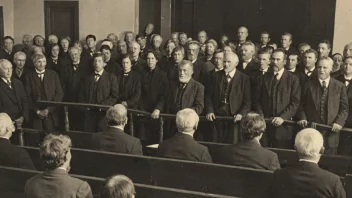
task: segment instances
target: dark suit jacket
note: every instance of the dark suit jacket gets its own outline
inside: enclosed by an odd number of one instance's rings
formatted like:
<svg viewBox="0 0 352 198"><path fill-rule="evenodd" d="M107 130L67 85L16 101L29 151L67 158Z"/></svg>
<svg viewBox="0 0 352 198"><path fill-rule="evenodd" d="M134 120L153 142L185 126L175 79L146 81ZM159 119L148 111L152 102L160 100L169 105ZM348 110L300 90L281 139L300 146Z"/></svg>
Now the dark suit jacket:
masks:
<svg viewBox="0 0 352 198"><path fill-rule="evenodd" d="M59 169L53 170L47 170L41 174L35 176L31 178L27 181L24 189L26 198L40 198L44 197L59 198L93 198L92 192L90 187L88 183L79 179L69 176L65 170Z"/></svg>
<svg viewBox="0 0 352 198"><path fill-rule="evenodd" d="M200 144L196 141L194 140L192 136L178 132L175 136L167 140L166 140L159 144L157 155L161 157L180 159L192 161L204 162L208 162L211 163L212 161L211 157L208 151L208 148Z"/></svg>
<svg viewBox="0 0 352 198"><path fill-rule="evenodd" d="M53 119L56 124L58 124L58 118L55 112L56 108L57 107L51 106L38 106L36 102L36 101L40 100L44 100L41 98L40 91L41 82L36 71L34 71L30 73L25 77L25 88L27 95L29 103L29 105L32 115L30 116L36 117L36 114L37 110L42 109L48 109L52 115ZM43 80L44 89L47 102L48 101L52 101L61 102L63 98L64 94L61 85L60 80L57 74L53 70L47 69L46 68Z"/></svg>
<svg viewBox="0 0 352 198"><path fill-rule="evenodd" d="M230 80L231 85L229 97L230 106L231 114L234 115L238 114L245 115L250 111L251 107L251 91L250 80L248 76L244 74L237 70L231 81ZM225 90L223 90L223 84L226 79L225 71L222 70L214 74L212 82L206 94L205 99L205 105L206 113L213 113L217 112L221 104L222 95Z"/></svg>
<svg viewBox="0 0 352 198"><path fill-rule="evenodd" d="M216 163L254 168L256 169L275 170L280 168L280 166L277 154L267 149L263 148L257 140L253 139L251 140L245 140L236 144L222 147L213 153L212 154L213 161Z"/></svg>
<svg viewBox="0 0 352 198"><path fill-rule="evenodd" d="M122 67L117 63L116 62L116 61L112 59L111 58L109 62L107 62L107 64L104 69L109 73L118 76L121 72Z"/></svg>
<svg viewBox="0 0 352 198"><path fill-rule="evenodd" d="M132 61L132 70L137 72L142 75L143 74L146 69L147 71L148 66L146 61L140 57L138 57L137 61Z"/></svg>
<svg viewBox="0 0 352 198"><path fill-rule="evenodd" d="M16 68L14 66L12 74L12 78L14 78L19 79L23 84L25 81L25 76L29 73L33 71L33 70L30 69L26 67L24 67L22 72L21 76L18 76L16 72Z"/></svg>
<svg viewBox="0 0 352 198"><path fill-rule="evenodd" d="M12 90L8 85L8 84L4 82L2 78L0 78L0 112L2 112L6 113L10 116L12 120L14 120L22 116L24 117L25 121L28 121L29 117L29 106L26 93L23 85L21 81L13 78L11 78L11 84Z"/></svg>
<svg viewBox="0 0 352 198"><path fill-rule="evenodd" d="M112 127L109 127L106 131L98 133L92 135L90 143L92 149L97 150L121 153L139 155L143 155L142 147L141 143L139 139L126 134L120 129Z"/></svg>
<svg viewBox="0 0 352 198"><path fill-rule="evenodd" d="M124 86L123 85L123 80L124 76L123 71L119 76L118 74L117 78L119 85L119 89L121 93L118 102L119 103L123 102L121 101L126 101L128 106L128 108L137 108L140 99L141 93L141 89L140 76L137 72L131 71L130 70L129 75L126 79Z"/></svg>
<svg viewBox="0 0 352 198"><path fill-rule="evenodd" d="M317 164L310 162L306 162L302 161L291 167L283 169L276 170L274 174L270 197L273 198L315 198L345 198L346 196L343 186L340 180L339 176L319 168Z"/></svg>
<svg viewBox="0 0 352 198"><path fill-rule="evenodd" d="M68 64L68 60L61 57L59 57L56 64L54 62L52 58L53 57L48 57L47 59L47 63L46 68L49 69L53 70L60 76L62 68L66 65Z"/></svg>
<svg viewBox="0 0 352 198"><path fill-rule="evenodd" d="M146 111L151 112L155 109L159 109L162 113L164 111L165 107L166 100L168 80L167 79L166 73L161 70L160 68L156 67L153 76L150 83L149 81L148 83L148 74L147 72L142 75L141 80L141 91L140 104L140 109Z"/></svg>
<svg viewBox="0 0 352 198"><path fill-rule="evenodd" d="M114 105L118 101L119 93L119 87L118 82L116 76L105 71L103 71L103 72L99 79L97 83L97 87L96 104L108 105L110 106ZM81 84L81 89L80 87L78 102L85 103L92 103L92 101L94 101L93 97L93 93L95 81L95 73L92 73L92 74L84 78L83 82Z"/></svg>
<svg viewBox="0 0 352 198"><path fill-rule="evenodd" d="M352 126L352 85L351 83L346 87L348 100L349 106L348 116L346 122L345 126L351 128ZM341 82L345 85L344 73L343 75L343 73L339 75L335 77L335 79Z"/></svg>
<svg viewBox="0 0 352 198"><path fill-rule="evenodd" d="M253 73L254 71L259 70L259 66L257 62L256 64L254 57L247 65L245 69L243 67L243 61L240 61L238 65L237 66L237 70L238 70L247 75L249 75Z"/></svg>
<svg viewBox="0 0 352 198"><path fill-rule="evenodd" d="M264 79L264 75L270 75L268 74L272 73L272 69L273 68L269 67L266 73L263 74L259 69L257 70L251 71L253 72L249 75L251 84L252 96L253 101L255 97L258 94L257 91L262 85L263 79Z"/></svg>
<svg viewBox="0 0 352 198"><path fill-rule="evenodd" d="M16 51L12 50L11 54L9 54L4 50L6 49L0 49L0 59L6 59L12 63L13 65L13 60L15 52Z"/></svg>
<svg viewBox="0 0 352 198"><path fill-rule="evenodd" d="M200 82L202 81L202 71L201 73L202 69L203 68L204 71L204 68L203 67L205 67L204 64L205 64L200 58L196 58L198 59L193 63L193 68L194 74L193 72L192 78L197 81Z"/></svg>
<svg viewBox="0 0 352 198"><path fill-rule="evenodd" d="M307 77L304 72L300 71L297 67L295 71L296 72L290 72L295 75L296 75L299 80L301 88L301 90L303 90L305 82L307 81ZM314 76L316 75L315 73Z"/></svg>
<svg viewBox="0 0 352 198"><path fill-rule="evenodd" d="M180 110L187 108L191 108L191 109L195 110L198 115L202 113L204 106L204 86L200 83L194 80L195 79L190 79L190 81L189 81L184 89L182 97L181 105L181 109L177 109L177 103L176 105L177 96L178 92L179 82L170 82L169 88L167 108L169 113L175 114Z"/></svg>
<svg viewBox="0 0 352 198"><path fill-rule="evenodd" d="M19 168L35 170L35 168L31 159L26 150L23 149L11 144L10 140L4 138L0 138L0 166L7 166Z"/></svg>

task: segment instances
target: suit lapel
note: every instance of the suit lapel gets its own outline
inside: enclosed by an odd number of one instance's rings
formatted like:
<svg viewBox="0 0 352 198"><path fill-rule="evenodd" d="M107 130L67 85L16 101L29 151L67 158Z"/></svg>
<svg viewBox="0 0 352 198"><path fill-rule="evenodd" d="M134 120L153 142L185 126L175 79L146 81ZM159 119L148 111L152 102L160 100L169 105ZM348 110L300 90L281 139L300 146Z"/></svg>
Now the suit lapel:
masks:
<svg viewBox="0 0 352 198"><path fill-rule="evenodd" d="M32 78L35 84L37 84L37 87L41 87L41 84L40 79L35 71L32 73Z"/></svg>
<svg viewBox="0 0 352 198"><path fill-rule="evenodd" d="M6 83L1 79L0 78L1 84L1 88L8 97L15 103L16 103L16 98L14 98L15 95L11 93L13 91L8 87L7 83ZM13 84L12 86L13 83L11 82L11 85L14 90Z"/></svg>
<svg viewBox="0 0 352 198"><path fill-rule="evenodd" d="M264 82L268 95L271 96L271 92L272 82L273 75L271 71L269 74L269 70L266 74L265 76L264 74Z"/></svg>
<svg viewBox="0 0 352 198"><path fill-rule="evenodd" d="M313 86L310 86L311 92L313 99L313 100L315 104L315 109L318 110L318 101L319 103L321 99L319 97L320 88L320 84L318 79L314 80L312 80L312 82Z"/></svg>
<svg viewBox="0 0 352 198"><path fill-rule="evenodd" d="M185 102L183 102L184 101L187 101L187 99L191 92L194 84L194 80L191 78L189 82L187 84L183 93L182 100L182 102L182 103L180 104L185 105ZM181 108L183 108L182 106Z"/></svg>
<svg viewBox="0 0 352 198"><path fill-rule="evenodd" d="M90 75L89 78L88 82L89 84L88 83L89 91L89 101L92 101L93 94L95 83L95 75L94 73Z"/></svg>
<svg viewBox="0 0 352 198"><path fill-rule="evenodd" d="M15 93L17 101L18 101L18 104L21 104L21 101L20 103L21 99L20 95L19 90L16 83L13 83L13 80L12 82L11 80L12 84L11 82L13 89Z"/></svg>
<svg viewBox="0 0 352 198"><path fill-rule="evenodd" d="M46 83L47 79L50 79L50 76L47 75L49 75L46 69L45 71L42 84L43 84L45 94L47 99L49 99L48 94L50 89L54 89L48 85L51 85L48 83Z"/></svg>
<svg viewBox="0 0 352 198"><path fill-rule="evenodd" d="M340 95L339 94L335 92L339 89L338 88L335 83L333 78L330 78L330 81L328 87L328 102L327 106L328 106L327 110L329 113L329 109L335 108L333 107L333 103L338 101L338 102L340 101L339 98L336 97ZM327 121L327 123L332 123L331 116L331 114L328 114Z"/></svg>
<svg viewBox="0 0 352 198"><path fill-rule="evenodd" d="M278 87L278 92L282 92L280 91L283 90L285 88L285 84L286 80L288 77L288 71L284 69L284 71L279 82Z"/></svg>

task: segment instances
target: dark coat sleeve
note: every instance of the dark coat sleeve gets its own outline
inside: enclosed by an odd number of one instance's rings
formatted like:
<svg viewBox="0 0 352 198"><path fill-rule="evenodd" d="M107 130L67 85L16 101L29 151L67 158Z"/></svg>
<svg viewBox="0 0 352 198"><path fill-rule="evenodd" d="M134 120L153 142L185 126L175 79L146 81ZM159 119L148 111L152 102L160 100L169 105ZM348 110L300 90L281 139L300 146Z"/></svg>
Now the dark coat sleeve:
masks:
<svg viewBox="0 0 352 198"><path fill-rule="evenodd" d="M205 105L205 112L206 114L210 113L214 113L214 109L212 100L214 93L214 78L215 74L212 78L209 78L209 81L207 87L207 92L206 90L204 99Z"/></svg>
<svg viewBox="0 0 352 198"><path fill-rule="evenodd" d="M137 77L134 89L134 93L126 100L128 107L137 107L138 105L139 100L141 95L141 85L139 77L138 79Z"/></svg>
<svg viewBox="0 0 352 198"><path fill-rule="evenodd" d="M55 92L52 98L52 101L61 102L63 99L64 95L61 85L59 77L56 72L52 72L52 76L53 75L51 80L55 82ZM55 111L56 107L54 106L48 106L47 109L51 112Z"/></svg>
<svg viewBox="0 0 352 198"><path fill-rule="evenodd" d="M107 98L102 101L102 104L105 105L112 105L116 104L117 100L118 102L119 92L119 87L118 83L117 78L116 76L111 74L110 77L111 87L110 94Z"/></svg>
<svg viewBox="0 0 352 198"><path fill-rule="evenodd" d="M165 108L166 103L168 82L167 77L165 73L163 73L161 77L162 78L161 81L160 89L161 89L159 94L160 94L159 100L155 108L153 109L157 109L161 111L159 112L163 112Z"/></svg>
<svg viewBox="0 0 352 198"><path fill-rule="evenodd" d="M243 81L244 79L244 85L243 96L241 108L240 113L243 116L247 114L251 109L251 89L250 80L248 76L244 76Z"/></svg>
<svg viewBox="0 0 352 198"><path fill-rule="evenodd" d="M273 171L277 169L280 169L281 167L279 162L278 157L276 153L274 153L270 161L269 168L269 170L273 170Z"/></svg>
<svg viewBox="0 0 352 198"><path fill-rule="evenodd" d="M204 108L204 86L200 84L199 85L198 87L197 85L195 100L194 99L194 104L192 108L193 109L195 110L198 115L200 115L202 112Z"/></svg>
<svg viewBox="0 0 352 198"><path fill-rule="evenodd" d="M132 146L131 154L138 155L143 155L142 147L141 143L139 139L137 139Z"/></svg>
<svg viewBox="0 0 352 198"><path fill-rule="evenodd" d="M26 150L21 149L21 152L19 154L19 162L18 167L21 168L25 169L36 170L30 157Z"/></svg>
<svg viewBox="0 0 352 198"><path fill-rule="evenodd" d="M297 111L296 116L298 120L307 120L307 117L305 112L306 104L307 94L309 94L309 87L310 83L308 82L306 83L305 84L302 92L301 101L300 99L300 104Z"/></svg>
<svg viewBox="0 0 352 198"><path fill-rule="evenodd" d="M346 88L345 86L341 86L340 93L339 110L339 111L333 123L336 123L342 126L344 126L345 122L347 118L349 109L348 98Z"/></svg>
<svg viewBox="0 0 352 198"><path fill-rule="evenodd" d="M24 119L24 120L28 122L29 120L29 107L28 98L25 91L24 87L21 81L18 81L17 85L17 89L19 90L15 90L22 94L21 100L22 110L22 115Z"/></svg>
<svg viewBox="0 0 352 198"><path fill-rule="evenodd" d="M25 84L25 90L26 92L29 105L29 108L30 110L35 112L39 109L36 103L36 101L33 101L32 96L32 89L31 84L33 80L31 77L32 75L30 74L25 77L25 81L24 86Z"/></svg>
<svg viewBox="0 0 352 198"><path fill-rule="evenodd" d="M90 186L87 182L84 181L80 187L78 188L76 196L78 198L93 198L93 196Z"/></svg>
<svg viewBox="0 0 352 198"><path fill-rule="evenodd" d="M288 120L292 118L296 113L300 103L301 95L301 90L299 81L297 77L293 75L290 76L293 77L292 82L290 97L290 101L288 106L284 109L280 115L280 117L284 119L284 120Z"/></svg>
<svg viewBox="0 0 352 198"><path fill-rule="evenodd" d="M202 158L201 162L213 163L212 162L212 158L208 150L208 148L205 148L205 149L202 154Z"/></svg>

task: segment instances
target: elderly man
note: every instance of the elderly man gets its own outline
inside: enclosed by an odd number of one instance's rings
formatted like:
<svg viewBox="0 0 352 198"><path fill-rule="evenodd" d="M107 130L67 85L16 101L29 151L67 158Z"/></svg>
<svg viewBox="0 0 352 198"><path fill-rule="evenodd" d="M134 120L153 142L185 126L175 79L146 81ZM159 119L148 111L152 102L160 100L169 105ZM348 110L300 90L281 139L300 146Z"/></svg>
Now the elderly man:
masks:
<svg viewBox="0 0 352 198"><path fill-rule="evenodd" d="M140 56L140 45L135 41L131 41L130 45L129 46L129 52L132 59L132 70L135 71L141 75L144 73L147 68L147 62L143 59Z"/></svg>
<svg viewBox="0 0 352 198"><path fill-rule="evenodd" d="M266 124L263 117L256 113L251 112L245 115L241 121L241 133L243 140L235 145L231 145L222 147L212 154L212 157L215 163L225 164L230 165L247 167L251 168L269 170L275 170L280 168L280 166L277 154L269 150L262 147L260 143L260 140L265 132L266 128Z"/></svg>
<svg viewBox="0 0 352 198"><path fill-rule="evenodd" d="M128 31L125 33L124 40L126 42L127 46L130 46L131 42L136 40L134 40L135 38L134 33L132 31Z"/></svg>
<svg viewBox="0 0 352 198"><path fill-rule="evenodd" d="M12 75L12 77L21 80L23 84L24 82L25 76L32 71L30 68L26 67L26 54L23 52L19 51L14 54L14 58L13 63L14 61L14 67Z"/></svg>
<svg viewBox="0 0 352 198"><path fill-rule="evenodd" d="M32 127L37 130L54 131L59 123L59 118L57 114L57 108L53 106L39 105L35 102L39 100L50 101L54 101L61 102L64 95L59 78L55 71L50 70L46 70L46 57L42 54L36 54L32 57L35 68L35 71L28 73L25 79L25 89L28 97L30 110L30 117L32 120Z"/></svg>
<svg viewBox="0 0 352 198"><path fill-rule="evenodd" d="M9 139L11 138L12 134L15 130L15 127L10 117L5 113L0 113L0 165L3 166L7 166L20 168L27 169L31 169L35 170L35 168L31 159L26 150L23 149L11 144L11 143Z"/></svg>
<svg viewBox="0 0 352 198"><path fill-rule="evenodd" d="M344 125L348 115L348 99L345 85L337 80L330 77L331 69L332 71L333 62L331 58L327 57L321 57L318 62L318 79L312 79L306 83L304 88L300 106L297 115L299 125L303 127L307 126L308 122L314 122L332 126L332 130L320 130L323 136L325 141L326 154L336 154L337 148L339 144L339 132Z"/></svg>
<svg viewBox="0 0 352 198"><path fill-rule="evenodd" d="M45 138L41 144L39 149L40 157L46 167L44 172L29 179L26 183L24 191L25 197L28 198L47 197L49 195L54 198L68 197L87 198L93 198L92 192L90 187L88 183L79 179L71 177L68 173L70 170L70 164L72 157L70 150L72 146L71 140L68 136L62 135L58 135L48 134Z"/></svg>
<svg viewBox="0 0 352 198"><path fill-rule="evenodd" d="M210 121L215 121L215 126L217 133L217 139L214 141L222 142L237 143L239 136L239 127L237 122L241 120L242 116L248 113L251 108L251 89L249 77L236 69L239 61L237 55L233 53L225 53L224 60L224 69L214 74L211 84L207 88L205 99L206 118ZM233 122L219 121L215 120L217 115L222 116L230 116L234 117Z"/></svg>
<svg viewBox="0 0 352 198"><path fill-rule="evenodd" d="M196 41L189 41L187 47L187 60L191 61L193 65L193 74L192 78L197 81L200 82L201 82L201 71L206 69L202 69L204 66L204 62L198 58L198 55L200 50L200 46L198 42Z"/></svg>
<svg viewBox="0 0 352 198"><path fill-rule="evenodd" d="M170 36L170 39L174 41L177 47L179 44L179 33L177 32L172 32Z"/></svg>
<svg viewBox="0 0 352 198"><path fill-rule="evenodd" d="M296 197L305 198L310 198L314 197L325 198L343 198L347 197L339 176L322 169L317 165L324 151L324 143L322 135L315 129L308 128L303 130L298 133L295 139L295 149L299 157L299 162L293 166L288 168L277 170L274 173L273 181L271 189L271 194L267 197L274 198L298 198Z"/></svg>
<svg viewBox="0 0 352 198"><path fill-rule="evenodd" d="M178 35L179 45L184 46L182 47L186 47L186 45L188 41L188 37L186 33L184 32L180 32Z"/></svg>
<svg viewBox="0 0 352 198"><path fill-rule="evenodd" d="M8 114L11 118L13 120L20 123L24 121L28 122L29 118L29 106L26 93L23 85L21 81L12 77L12 65L8 60L4 59L0 59L0 78L1 76L0 83L0 112L4 112Z"/></svg>
<svg viewBox="0 0 352 198"><path fill-rule="evenodd" d="M143 155L142 146L140 140L125 133L124 128L127 124L128 119L127 116L127 110L125 106L120 104L117 104L110 108L106 113L106 118L109 126L107 130L103 132L97 133L92 135L90 143L92 149L112 152L130 154L139 155Z"/></svg>
<svg viewBox="0 0 352 198"><path fill-rule="evenodd" d="M107 40L112 41L110 42L114 45L113 46L111 50L112 57L115 61L117 59L118 55L117 47L117 43L119 40L118 36L114 33L110 33L107 37Z"/></svg>
<svg viewBox="0 0 352 198"><path fill-rule="evenodd" d="M239 71L249 76L251 76L253 72L259 69L259 67L254 58L255 50L255 45L251 42L245 42L241 44L241 60L237 67Z"/></svg>
<svg viewBox="0 0 352 198"><path fill-rule="evenodd" d="M266 118L273 118L271 125L268 128L267 135L264 140L264 146L290 149L293 145L292 140L293 136L292 131L292 126L286 125L282 125L284 120L290 120L296 113L300 102L301 90L299 80L295 75L287 71L284 67L286 64L287 57L285 51L281 49L276 49L271 56L272 67L272 71L263 77L263 81L260 87L257 87L255 98L253 100L253 109Z"/></svg>
<svg viewBox="0 0 352 198"><path fill-rule="evenodd" d="M94 72L88 76L83 79L80 88L78 98L78 102L85 103L107 105L114 105L118 101L119 95L119 87L118 82L116 76L105 71L104 70L104 66L103 55L100 53L96 53L93 57ZM93 132L102 131L106 129L107 125L105 117L105 112L100 109L90 109L88 108L85 112L84 127L84 131Z"/></svg>
<svg viewBox="0 0 352 198"><path fill-rule="evenodd" d="M176 114L176 122L178 133L173 137L160 143L158 149L157 155L161 157L181 159L192 161L205 162L211 163L212 161L211 157L208 151L208 148L200 144L193 139L193 136L198 126L199 121L199 117L196 112L192 109L187 108L180 111Z"/></svg>
<svg viewBox="0 0 352 198"><path fill-rule="evenodd" d="M208 37L206 31L202 30L198 32L197 37L197 41L199 42L201 51L200 52L201 55L204 55L206 50L206 42L208 39Z"/></svg>
<svg viewBox="0 0 352 198"><path fill-rule="evenodd" d="M288 55L293 54L291 53L297 52L297 50L291 46L293 38L292 34L287 32L284 32L281 36L281 41L280 39L281 45L281 46L285 51L287 54Z"/></svg>
<svg viewBox="0 0 352 198"><path fill-rule="evenodd" d="M238 48L237 54L240 54L240 50L242 46L243 43L247 41L247 36L248 38L249 33L247 28L243 26L242 26L238 28L237 33L237 46L236 44L237 50Z"/></svg>
<svg viewBox="0 0 352 198"><path fill-rule="evenodd" d="M113 175L105 180L100 191L100 198L120 198L124 197L129 198L134 198L136 193L135 190L133 183L127 176L121 175Z"/></svg>
<svg viewBox="0 0 352 198"><path fill-rule="evenodd" d="M14 45L14 40L13 38L9 36L5 36L3 39L3 43L4 43L3 49L0 50L0 59L6 59L12 63L13 63L12 60L13 62L14 53L15 53L13 49Z"/></svg>
<svg viewBox="0 0 352 198"><path fill-rule="evenodd" d="M31 51L33 43L33 37L31 35L27 34L26 33L23 37L22 41L23 47L21 50L22 51L29 57L31 55Z"/></svg>
<svg viewBox="0 0 352 198"><path fill-rule="evenodd" d="M112 52L110 46L106 45L102 45L100 49L100 51L103 55L105 65L104 67L105 71L110 72L108 73L113 74L117 76L121 73L121 66L117 64L115 60L112 59Z"/></svg>

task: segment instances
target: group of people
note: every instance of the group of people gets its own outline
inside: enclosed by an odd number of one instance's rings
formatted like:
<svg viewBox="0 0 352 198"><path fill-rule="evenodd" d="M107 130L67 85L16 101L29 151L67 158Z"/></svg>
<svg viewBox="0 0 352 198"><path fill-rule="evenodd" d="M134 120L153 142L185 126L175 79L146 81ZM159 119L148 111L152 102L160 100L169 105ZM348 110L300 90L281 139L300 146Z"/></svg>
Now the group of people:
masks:
<svg viewBox="0 0 352 198"><path fill-rule="evenodd" d="M4 37L4 47L0 53L0 74L2 79L0 83L0 111L8 114L14 122L25 124L38 130L55 131L63 126L63 110L54 106L38 104L37 100L108 105L121 104L130 109L137 109L151 113L151 116L139 116L135 119L137 136L143 140L157 141L157 135L160 128L158 121L160 113L175 114L182 109L191 108L199 115L204 115L208 121L200 124L196 135L207 141L237 143L242 137L239 132L239 122L248 112L253 111L272 120L260 142L265 146L293 149L293 142L298 127L283 124L285 120L294 120L302 127L307 127L308 121L332 126L332 130L321 130L325 141L326 153L336 154L339 143L339 132L343 126L350 127L352 123L349 105L352 95L349 85L352 75L352 42L346 45L343 55L335 54L330 59L331 43L326 40L319 42L315 50L306 43L301 43L297 50L291 44L294 36L286 32L281 36L280 46L270 41L270 33L262 32L259 44L247 40L249 33L247 27L239 27L236 40L232 41L224 34L219 42L208 37L206 31L199 31L197 40L193 40L183 32L174 32L167 41L163 42L163 38L154 32L153 24L147 24L144 34L134 36L133 32L126 32L124 39L120 39L112 32L102 42L99 50L96 44L97 38L93 35L86 36L84 48L79 41L72 42L67 36L59 40L56 35L50 35L47 40L38 35L33 38L29 35L23 36L23 44L19 51L15 52L14 39L8 36ZM108 126L104 110L96 108L87 108L69 107L70 129L91 132L105 131ZM165 139L173 137L176 131L176 123L172 120L165 125ZM233 117L232 121L217 119L220 115Z"/></svg>

